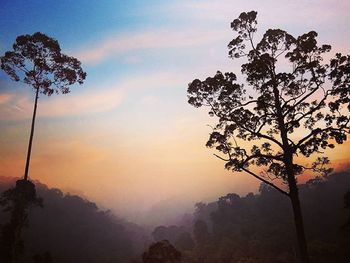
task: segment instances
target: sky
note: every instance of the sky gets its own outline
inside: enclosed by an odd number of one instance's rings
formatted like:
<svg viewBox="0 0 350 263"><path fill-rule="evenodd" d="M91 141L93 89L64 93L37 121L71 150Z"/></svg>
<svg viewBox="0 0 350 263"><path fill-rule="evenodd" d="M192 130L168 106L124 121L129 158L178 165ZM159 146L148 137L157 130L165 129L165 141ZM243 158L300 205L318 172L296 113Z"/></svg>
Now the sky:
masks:
<svg viewBox="0 0 350 263"><path fill-rule="evenodd" d="M203 79L214 74L217 70L239 72L239 65L228 58L227 45L234 36L230 24L242 11L258 10L258 31L261 35L269 28L281 28L296 36L312 30L318 31L320 43L331 44L334 52L350 53L350 20L348 13L350 2L346 0L328 1L324 0L266 1L209 0L149 1L134 0L124 1L82 1L0 0L0 54L10 49L17 35L30 34L39 31L58 40L64 53L78 58L88 75L83 86L72 86L70 94L39 97L38 112L29 178L74 194L80 194L122 215L130 216L157 206L161 202L184 202L192 208L195 202L214 200L229 192L244 194L258 189L259 182L245 174L234 174L224 169L222 162L213 156L214 151L205 147L213 121L204 110L195 109L188 104L186 92L188 83L197 78ZM23 177L25 158L34 98L34 92L30 87L11 81L4 72L0 72L0 176ZM334 150L330 155L335 167L345 167L350 150L348 143Z"/></svg>

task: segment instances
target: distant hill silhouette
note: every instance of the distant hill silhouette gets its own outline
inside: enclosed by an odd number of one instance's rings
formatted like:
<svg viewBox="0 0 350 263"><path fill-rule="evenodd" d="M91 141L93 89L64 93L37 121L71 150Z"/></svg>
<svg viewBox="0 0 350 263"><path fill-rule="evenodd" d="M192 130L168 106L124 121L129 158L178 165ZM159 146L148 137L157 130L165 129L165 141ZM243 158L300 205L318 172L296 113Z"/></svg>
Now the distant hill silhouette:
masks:
<svg viewBox="0 0 350 263"><path fill-rule="evenodd" d="M264 263L295 263L296 248L294 226L291 217L291 209L287 199L268 186L262 185L258 194L250 193L242 197L233 193L228 194L211 203L198 203L192 215L188 214L176 226L172 221L149 232L140 227L117 217L108 211L102 211L93 203L76 195L66 195L57 189L50 189L46 186L36 182L38 195L44 199L44 208L35 208L30 212L29 227L24 231L25 247L25 254L22 262L30 263L34 254L45 256L45 251L50 252L54 263L111 263L142 262L142 252L146 251L151 243L166 239L182 254L182 263L223 263L227 262ZM349 263L350 232L349 221L350 211L346 207L344 196L350 189L350 172L341 172L322 179L317 178L299 186L305 220L306 229L312 262L323 263L335 262L340 263ZM14 185L16 178L0 177L0 192ZM0 224L7 220L8 215L0 211Z"/></svg>
<svg viewBox="0 0 350 263"><path fill-rule="evenodd" d="M23 262L32 262L32 257L36 254L43 254L47 251L49 251L55 263L73 263L82 262L86 263L119 262L128 262L131 257L142 252L146 239L143 229L134 224L125 221L115 216L108 211L99 210L95 204L75 195L65 195L58 189L51 189L44 185L36 182L37 191L39 196L43 198L44 208L33 208L30 213L29 223L29 227L24 230L25 252L23 258ZM0 193L14 185L16 178L6 177L0 177ZM6 213L0 211L0 224L4 224L9 217Z"/></svg>
<svg viewBox="0 0 350 263"><path fill-rule="evenodd" d="M193 263L203 262L208 263L238 262L253 263L295 263L297 249L291 208L288 199L282 196L274 189L266 185L262 185L258 194L250 193L242 197L234 193L228 194L211 203L198 203L192 218L192 223L175 226L158 226L153 233L154 242L163 237L171 241L182 253L183 257L182 262ZM319 178L310 180L305 184L300 185L300 194L305 221L307 235L312 262L319 263L328 263L332 262L343 263L350 262L350 227L346 228L343 227L349 219L350 210L345 207L345 195L350 189L350 172L340 172L323 179ZM181 229L190 232L195 243L192 249L183 249L175 244ZM169 231L174 229L178 231Z"/></svg>

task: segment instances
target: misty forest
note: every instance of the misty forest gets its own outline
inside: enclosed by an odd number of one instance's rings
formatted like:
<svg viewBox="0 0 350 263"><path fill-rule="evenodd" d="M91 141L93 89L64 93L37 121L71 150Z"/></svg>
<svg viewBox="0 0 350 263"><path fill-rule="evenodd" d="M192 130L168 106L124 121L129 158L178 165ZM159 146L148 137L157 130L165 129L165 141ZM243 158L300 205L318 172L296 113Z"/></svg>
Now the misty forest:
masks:
<svg viewBox="0 0 350 263"><path fill-rule="evenodd" d="M197 44L207 41L205 33L182 38L182 33L166 36L154 32L105 40L99 51L70 52L62 43L78 41L79 35L61 41L58 34L44 32L45 26L34 29L25 27L13 38L9 27L1 40L0 111L1 142L0 165L0 263L176 263L350 263L350 175L347 137L350 131L350 56L345 53L348 47L337 50L337 38L331 39L334 43L324 43L318 28L310 29L308 23L296 29L288 26L298 20L283 14L276 15L258 7L248 10L236 8L230 11L230 19L220 23L214 19L215 6L209 2L207 24L217 24L218 31L229 29L229 39L219 37L219 32L212 33L219 41L220 52L224 52L225 61L219 64L211 47L202 51L206 58L197 65L211 64L198 71L189 53L202 52ZM167 73L156 79L155 83L172 82L172 78L186 78L176 90L156 91L168 103L160 104L155 97L147 97L139 103L140 108L131 109L138 97L127 100L127 92L149 92L138 88L147 82L134 80L133 88L127 87L117 97L111 89L98 89L100 83L107 83L109 75L119 78L131 68L151 74L152 65L147 65L148 71L139 66L148 55L157 64L156 71L163 68L157 53L165 51L174 63L186 67L186 75L173 77ZM174 116L182 111L182 107L186 108L184 115L193 114L191 121L177 122L179 133L191 133L191 126L201 128L180 147L182 137L165 140L167 121L176 123ZM82 146L83 132L96 132L86 142L114 153L109 163L103 163L105 155L91 152ZM149 105L154 104L157 112L178 99L182 102L164 117L151 116L145 121ZM119 64L120 73L112 72L113 60L123 59L121 52L134 52L124 67ZM190 196L182 207L172 200L170 192ZM134 124L132 132L118 130L130 122ZM63 158L51 151L55 147L62 150ZM90 121L94 130L85 131L83 127ZM205 150L204 154L189 154L193 149ZM96 9L89 7L91 13L101 11L98 3ZM97 90L84 93L85 85ZM96 135L102 130L109 130L108 135ZM18 19L28 11L19 9ZM129 20L124 30L133 30ZM99 84L89 84L90 75ZM128 140L134 150L128 155ZM80 171L92 171L84 176L78 176ZM77 119L81 111L88 111L81 119ZM14 4L5 3L10 13ZM108 70L103 67L103 59L107 60ZM97 104L100 112L90 111ZM175 155L184 155L183 159L173 159ZM142 209L151 203L154 209ZM113 137L118 137L118 143L112 144ZM159 140L166 144L163 152ZM113 202L124 205L116 209ZM219 168L210 168L215 161ZM113 111L109 117L103 111ZM151 138L147 145L141 141ZM55 17L56 11L51 11L50 16ZM90 24L92 35L96 29ZM188 51L177 51L178 46ZM127 175L118 177L118 171ZM167 173L175 175L167 179ZM140 188L145 194L137 194ZM217 190L219 184L226 186Z"/></svg>

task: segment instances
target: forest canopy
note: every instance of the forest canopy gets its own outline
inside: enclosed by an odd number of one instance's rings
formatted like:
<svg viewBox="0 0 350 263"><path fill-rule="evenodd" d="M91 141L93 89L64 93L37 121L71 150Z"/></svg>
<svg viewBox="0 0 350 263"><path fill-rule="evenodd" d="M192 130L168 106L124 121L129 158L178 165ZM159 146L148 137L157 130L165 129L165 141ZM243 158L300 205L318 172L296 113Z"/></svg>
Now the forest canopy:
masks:
<svg viewBox="0 0 350 263"><path fill-rule="evenodd" d="M220 197L217 201L208 203L198 202L191 217L174 225L157 226L152 230L130 223L115 216L110 212L101 210L93 203L79 196L63 194L60 190L48 188L41 184L37 183L38 195L44 199L44 209L35 208L30 215L29 226L23 233L26 244L23 262L31 262L33 255L42 255L49 252L55 263L84 262L98 263L103 262L123 263L142 262L142 255L152 243L167 239L181 254L181 262L198 263L202 258L206 263L241 262L270 263L277 258L278 262L289 263L295 262L295 252L296 246L290 209L287 199L281 198L277 191L266 185L262 185L258 194L249 193L245 197L232 193ZM346 263L349 256L348 247L350 243L350 212L348 208L348 199L344 199L345 195L350 189L350 172L334 173L326 178L315 178L300 186L300 192L308 235L311 259L319 263L339 262ZM0 177L0 193L14 182ZM0 211L0 223L2 224L7 220L8 214Z"/></svg>

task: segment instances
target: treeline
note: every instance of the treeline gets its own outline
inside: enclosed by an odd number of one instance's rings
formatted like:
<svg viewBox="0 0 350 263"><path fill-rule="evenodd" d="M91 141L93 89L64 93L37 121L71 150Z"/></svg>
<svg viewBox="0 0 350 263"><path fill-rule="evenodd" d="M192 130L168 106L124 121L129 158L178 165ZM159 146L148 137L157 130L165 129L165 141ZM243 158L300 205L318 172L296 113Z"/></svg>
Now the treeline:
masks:
<svg viewBox="0 0 350 263"><path fill-rule="evenodd" d="M65 263L75 263L79 262L90 263L105 263L128 262L133 257L141 253L148 241L143 229L134 224L125 221L115 216L111 212L100 210L95 204L75 195L64 195L59 189L50 189L44 185L36 183L38 195L43 199L43 208L37 207L32 208L29 213L29 226L23 229L24 252L21 256L21 262L44 262ZM7 190L15 184L14 180L7 181L3 177L0 181L0 192ZM0 224L3 225L9 220L9 213L2 211L0 213ZM0 261L5 263L2 259L8 251L5 251L7 247L1 246L4 242L0 242ZM45 259L43 258L50 258L53 260Z"/></svg>
<svg viewBox="0 0 350 263"><path fill-rule="evenodd" d="M156 228L153 233L154 242L163 239L169 240L182 254L181 262L202 263L285 263L295 262L298 252L293 221L293 215L289 204L289 200L270 187L262 185L258 194L250 193L243 197L233 193L223 196L216 202L206 204L202 203L197 204L192 223L167 227L161 226ZM350 190L350 177L348 172L334 174L323 179L319 178L309 180L306 184L300 185L300 193L310 254L312 262L323 263L336 262L341 263L350 261L350 229L346 225L348 224L350 211L345 208L350 208L350 192L344 201L345 194Z"/></svg>
<svg viewBox="0 0 350 263"><path fill-rule="evenodd" d="M186 215L183 221L176 225L156 227L150 234L141 227L118 218L108 211L101 211L95 204L75 195L64 195L59 189L49 189L44 185L37 183L38 196L43 198L44 208L36 207L30 210L29 227L24 229L24 252L20 262L43 262L66 263L75 262L94 263L153 262L152 259L164 253L180 262L191 263L296 263L297 248L292 213L288 200L273 189L265 185L261 186L258 194L250 193L242 197L233 193L228 194L211 203L198 203L192 216ZM350 191L350 177L348 172L334 174L325 178L309 180L306 184L300 185L300 194L302 201L310 255L313 262L321 263L332 262L342 263L349 262L350 256ZM9 188L15 181L0 180L0 192ZM0 222L3 226L10 216L5 212L0 212Z"/></svg>

